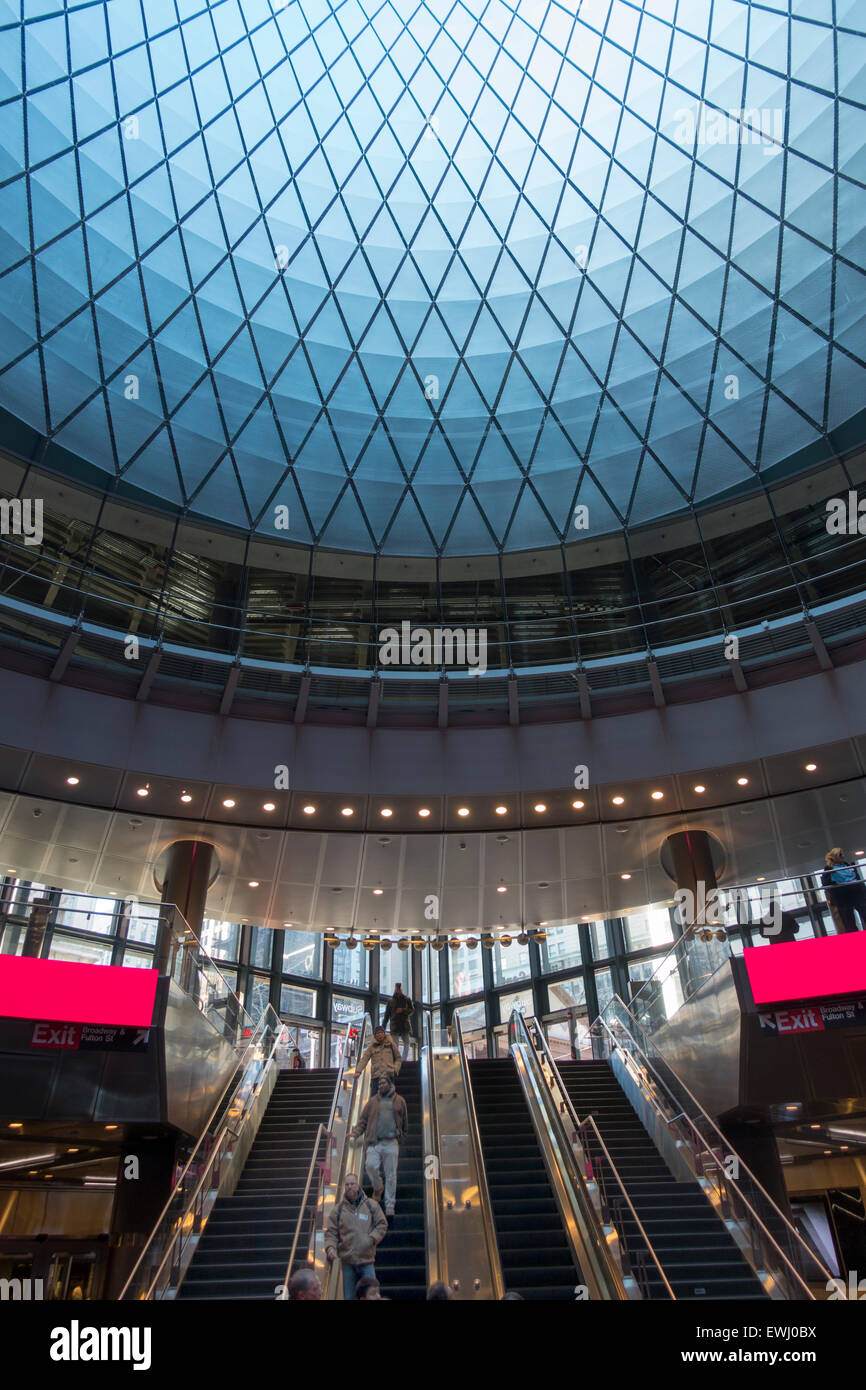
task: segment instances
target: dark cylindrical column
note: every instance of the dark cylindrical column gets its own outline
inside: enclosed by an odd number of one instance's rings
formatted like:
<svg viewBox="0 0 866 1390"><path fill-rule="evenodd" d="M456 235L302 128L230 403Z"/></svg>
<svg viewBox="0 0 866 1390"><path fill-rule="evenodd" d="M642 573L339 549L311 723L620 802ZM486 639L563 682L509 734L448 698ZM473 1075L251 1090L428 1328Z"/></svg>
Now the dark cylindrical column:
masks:
<svg viewBox="0 0 866 1390"><path fill-rule="evenodd" d="M105 1287L102 1294L103 1299L116 1299L135 1263L168 1197L175 1168L176 1143L174 1138L130 1139L119 1161L117 1183L111 1223L110 1254Z"/></svg>
<svg viewBox="0 0 866 1390"><path fill-rule="evenodd" d="M666 842L672 856L674 878L678 889L687 889L692 893L695 906L706 903L706 896L717 887L709 837L705 831L687 830L670 835Z"/></svg>
<svg viewBox="0 0 866 1390"><path fill-rule="evenodd" d="M212 874L214 850L210 844L194 840L182 840L174 843L169 849L161 900L164 906L176 906L194 933L199 936L204 916L207 894ZM164 974L170 967L172 939L171 932L164 932L159 952L159 968Z"/></svg>

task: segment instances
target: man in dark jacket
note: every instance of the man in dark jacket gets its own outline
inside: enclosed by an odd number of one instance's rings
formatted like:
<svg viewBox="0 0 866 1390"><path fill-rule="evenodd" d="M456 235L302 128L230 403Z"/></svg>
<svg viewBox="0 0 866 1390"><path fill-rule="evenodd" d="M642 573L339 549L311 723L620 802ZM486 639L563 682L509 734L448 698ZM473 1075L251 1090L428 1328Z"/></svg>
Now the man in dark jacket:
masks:
<svg viewBox="0 0 866 1390"><path fill-rule="evenodd" d="M406 1060L410 1039L412 1035L412 1027L411 1020L414 1013L414 1007L411 999L403 993L402 984L396 983L392 998L388 1002L383 1021L386 1027L390 1021L392 1034L400 1040L402 1060Z"/></svg>
<svg viewBox="0 0 866 1390"><path fill-rule="evenodd" d="M861 879L858 867L847 860L842 849L838 847L829 851L825 859L826 867L820 878L838 931L844 933L852 932L858 929L855 919L855 911L859 917L860 929L866 928L866 886Z"/></svg>
<svg viewBox="0 0 866 1390"><path fill-rule="evenodd" d="M387 1223L378 1203L363 1194L356 1174L348 1174L345 1179L344 1196L332 1209L328 1220L325 1237L326 1257L330 1264L338 1257L342 1264L344 1301L354 1300L357 1283L361 1278L375 1279L375 1255L378 1245L387 1232Z"/></svg>
<svg viewBox="0 0 866 1390"><path fill-rule="evenodd" d="M367 1176L372 1186L374 1199L380 1201L384 1192L386 1217L394 1217L395 1211L396 1183L399 1147L406 1135L408 1115L405 1100L397 1094L391 1080L384 1076L379 1080L378 1091L366 1104L352 1133L353 1138L365 1134L365 1164Z"/></svg>

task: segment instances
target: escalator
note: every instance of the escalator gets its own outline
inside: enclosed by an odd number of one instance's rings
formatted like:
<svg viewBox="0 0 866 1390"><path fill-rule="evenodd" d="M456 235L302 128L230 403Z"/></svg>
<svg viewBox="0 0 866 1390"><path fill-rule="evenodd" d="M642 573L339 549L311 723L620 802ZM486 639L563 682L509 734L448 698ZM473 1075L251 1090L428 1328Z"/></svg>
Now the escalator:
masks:
<svg viewBox="0 0 866 1390"><path fill-rule="evenodd" d="M579 1118L592 1116L628 1195L677 1299L762 1299L766 1297L756 1277L696 1181L677 1181L640 1121L607 1061L558 1061L557 1069ZM626 1240L637 1241L638 1224L623 1203L616 1222ZM646 1273L649 1297L664 1297L661 1278L650 1265Z"/></svg>
<svg viewBox="0 0 866 1390"><path fill-rule="evenodd" d="M511 1058L471 1060L468 1065L505 1288L533 1300L574 1300L574 1286L583 1282L574 1262L514 1062Z"/></svg>
<svg viewBox="0 0 866 1390"><path fill-rule="evenodd" d="M183 1299L272 1299L284 1279L286 1259L298 1221L304 1189L319 1126L329 1122L339 1072L331 1069L280 1072L235 1192L216 1201L178 1296Z"/></svg>
<svg viewBox="0 0 866 1390"><path fill-rule="evenodd" d="M400 1149L397 1179L395 1217L388 1219L389 1230L376 1252L376 1274L381 1286L383 1296L395 1301L422 1300L426 1297L427 1282L425 1238L423 1150L421 1118L421 1094L420 1063L405 1061L397 1079L397 1090L406 1102L408 1115L408 1135ZM364 1190L371 1191L364 1174Z"/></svg>

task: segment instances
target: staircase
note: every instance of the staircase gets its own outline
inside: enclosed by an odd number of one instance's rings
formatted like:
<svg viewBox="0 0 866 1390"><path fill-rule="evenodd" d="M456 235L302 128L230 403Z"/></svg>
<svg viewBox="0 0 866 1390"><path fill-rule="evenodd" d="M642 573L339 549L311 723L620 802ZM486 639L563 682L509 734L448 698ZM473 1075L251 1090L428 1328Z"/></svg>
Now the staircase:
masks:
<svg viewBox="0 0 866 1390"><path fill-rule="evenodd" d="M178 1295L182 1299L273 1300L276 1288L283 1283L318 1126L328 1123L337 1075L336 1070L281 1071L234 1194L218 1198ZM297 1259L302 1260L305 1252L299 1250Z"/></svg>
<svg viewBox="0 0 866 1390"><path fill-rule="evenodd" d="M526 1299L573 1300L575 1287L582 1279L575 1268L514 1062L510 1059L481 1059L468 1062L481 1144L506 1290L518 1292Z"/></svg>
<svg viewBox="0 0 866 1390"><path fill-rule="evenodd" d="M764 1299L761 1286L696 1181L679 1182L673 1177L619 1084L607 1061L558 1061L557 1068L580 1121L592 1115L619 1175L677 1299ZM642 1248L636 1224L624 1203L614 1218L633 1251ZM647 1264L650 1297L668 1297L653 1262Z"/></svg>
<svg viewBox="0 0 866 1390"><path fill-rule="evenodd" d="M403 1064L396 1082L396 1089L406 1102L408 1114L408 1136L400 1147L396 1194L395 1216L389 1220L389 1230L377 1251L375 1265L383 1296L394 1301L423 1300L426 1296L427 1281L423 1189L423 1145L421 1119L421 1096L420 1063L407 1061ZM364 1174L365 1191L372 1191Z"/></svg>

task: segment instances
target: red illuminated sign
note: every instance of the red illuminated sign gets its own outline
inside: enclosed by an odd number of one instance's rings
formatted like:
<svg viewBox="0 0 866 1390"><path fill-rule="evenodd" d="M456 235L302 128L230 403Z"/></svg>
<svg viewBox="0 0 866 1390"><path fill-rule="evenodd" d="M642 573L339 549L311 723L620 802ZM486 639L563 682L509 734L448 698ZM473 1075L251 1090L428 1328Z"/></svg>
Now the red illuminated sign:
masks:
<svg viewBox="0 0 866 1390"><path fill-rule="evenodd" d="M152 1024L158 974L157 970L97 965L0 955L0 1017L58 1021L69 1023L121 1025L148 1028Z"/></svg>
<svg viewBox="0 0 866 1390"><path fill-rule="evenodd" d="M832 997L846 994L866 994L866 932L856 932L842 935L745 949L743 955L755 1004L760 1006L767 1004Z"/></svg>

